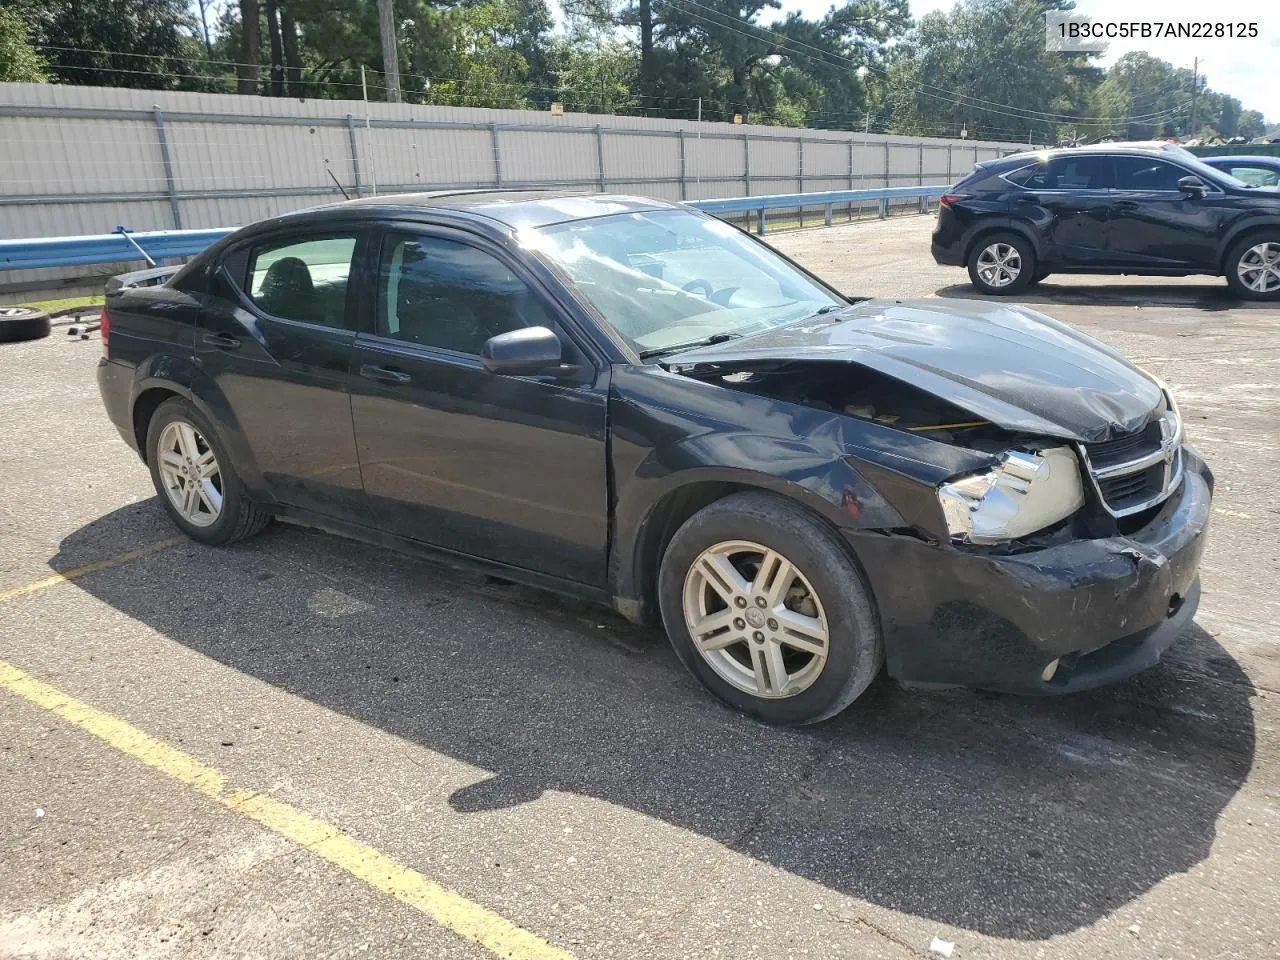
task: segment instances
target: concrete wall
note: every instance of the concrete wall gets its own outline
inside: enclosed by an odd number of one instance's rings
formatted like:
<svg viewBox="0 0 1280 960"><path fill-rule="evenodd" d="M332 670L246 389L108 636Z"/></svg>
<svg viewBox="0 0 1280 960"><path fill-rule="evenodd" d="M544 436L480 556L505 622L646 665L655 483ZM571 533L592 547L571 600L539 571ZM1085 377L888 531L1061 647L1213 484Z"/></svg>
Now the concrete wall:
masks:
<svg viewBox="0 0 1280 960"><path fill-rule="evenodd" d="M336 182L352 196L428 189L547 185L631 193L673 200L953 182L979 160L1026 148L1017 144L894 137L872 134L584 114L555 117L543 112L319 100L305 101L224 95L28 84L0 84L0 239L108 233L120 224L135 230L234 226L342 197ZM0 293L113 272L118 268L0 272Z"/></svg>

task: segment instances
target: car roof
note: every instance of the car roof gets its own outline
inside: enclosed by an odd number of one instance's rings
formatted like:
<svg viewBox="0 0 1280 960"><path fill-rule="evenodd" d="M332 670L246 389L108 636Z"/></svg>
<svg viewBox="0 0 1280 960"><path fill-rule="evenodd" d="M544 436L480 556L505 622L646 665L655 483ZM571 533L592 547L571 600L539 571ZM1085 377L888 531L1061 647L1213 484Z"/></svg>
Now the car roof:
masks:
<svg viewBox="0 0 1280 960"><path fill-rule="evenodd" d="M1204 162L1213 165L1220 163L1232 163L1236 164L1255 163L1275 169L1280 169L1280 157L1265 155L1246 155L1232 155L1207 157L1199 158Z"/></svg>
<svg viewBox="0 0 1280 960"><path fill-rule="evenodd" d="M1184 155L1190 152L1175 145L1150 146L1126 143L1084 145L1076 147L1061 147L1027 151L1002 157L1001 161L1030 161L1036 159L1085 154L1104 154L1108 155L1125 154L1156 157L1166 157L1171 154Z"/></svg>
<svg viewBox="0 0 1280 960"><path fill-rule="evenodd" d="M449 211L456 214L479 216L516 228L528 228L629 212L680 208L679 204L644 197L563 190L529 189L468 189L380 195L326 205L297 212L297 216L372 208L388 213L411 213L432 210Z"/></svg>

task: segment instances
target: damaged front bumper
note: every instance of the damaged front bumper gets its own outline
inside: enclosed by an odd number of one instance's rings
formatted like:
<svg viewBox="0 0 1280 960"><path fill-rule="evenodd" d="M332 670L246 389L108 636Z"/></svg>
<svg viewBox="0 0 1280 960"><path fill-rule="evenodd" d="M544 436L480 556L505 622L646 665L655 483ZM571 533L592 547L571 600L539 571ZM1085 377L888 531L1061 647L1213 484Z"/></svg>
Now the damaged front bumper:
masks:
<svg viewBox="0 0 1280 960"><path fill-rule="evenodd" d="M1153 665L1192 621L1199 599L1198 570L1210 516L1213 478L1205 463L1186 446L1184 481L1149 524L1133 535L1079 541L1007 556L933 545L910 537L850 531L849 537L871 581L880 608L888 673L902 681L959 684L1015 693L1061 694L1113 683ZM1056 661L1050 680L1042 679Z"/></svg>

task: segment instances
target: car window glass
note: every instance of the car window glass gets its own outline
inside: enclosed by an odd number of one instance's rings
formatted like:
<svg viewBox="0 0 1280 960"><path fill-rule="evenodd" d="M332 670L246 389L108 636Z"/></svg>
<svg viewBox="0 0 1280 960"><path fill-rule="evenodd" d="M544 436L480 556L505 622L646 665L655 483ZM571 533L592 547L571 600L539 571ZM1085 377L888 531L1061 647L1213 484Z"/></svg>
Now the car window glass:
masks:
<svg viewBox="0 0 1280 960"><path fill-rule="evenodd" d="M1118 188L1124 190L1147 191L1177 191L1179 180L1191 175L1184 169L1164 161L1142 156L1119 156L1114 158Z"/></svg>
<svg viewBox="0 0 1280 960"><path fill-rule="evenodd" d="M1012 182L1031 190L1106 189L1110 184L1109 165L1105 158L1081 155L1060 157L1026 167L1005 177Z"/></svg>
<svg viewBox="0 0 1280 960"><path fill-rule="evenodd" d="M345 328L347 284L356 243L354 236L338 236L259 247L252 252L248 294L251 299L268 313L282 318L336 328Z"/></svg>
<svg viewBox="0 0 1280 960"><path fill-rule="evenodd" d="M379 305L377 321L379 335L418 344L479 356L484 343L494 335L529 326L555 326L541 301L525 283L495 257L468 244L441 238L407 234L390 234L384 242L380 268Z"/></svg>
<svg viewBox="0 0 1280 960"><path fill-rule="evenodd" d="M1280 185L1280 171L1266 167L1238 165L1233 165L1227 170L1230 174L1247 185L1254 186L1273 186Z"/></svg>

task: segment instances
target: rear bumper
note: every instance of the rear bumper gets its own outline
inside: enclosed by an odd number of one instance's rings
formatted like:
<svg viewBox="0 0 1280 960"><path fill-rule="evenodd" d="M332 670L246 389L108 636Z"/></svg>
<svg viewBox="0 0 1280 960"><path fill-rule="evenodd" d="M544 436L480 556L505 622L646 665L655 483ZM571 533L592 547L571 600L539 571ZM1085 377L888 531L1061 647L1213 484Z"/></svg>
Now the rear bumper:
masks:
<svg viewBox="0 0 1280 960"><path fill-rule="evenodd" d="M138 445L131 421L131 402L135 371L132 366L101 358L98 363L96 375L105 410L109 419L120 434L123 440L134 450L138 452Z"/></svg>
<svg viewBox="0 0 1280 960"><path fill-rule="evenodd" d="M942 235L942 231L939 229L934 232L931 244L931 253L936 263L949 266L964 266L963 248L960 238Z"/></svg>
<svg viewBox="0 0 1280 960"><path fill-rule="evenodd" d="M1032 552L1002 556L938 547L907 537L861 534L850 537L869 577L880 609L889 674L906 681L959 684L1016 693L1061 694L1109 684L1152 666L1190 624L1199 601L1198 570L1209 522L1213 479L1203 461L1187 447L1185 481L1150 524L1133 536L1077 541ZM1041 676L1056 660L1056 671L1047 682Z"/></svg>

